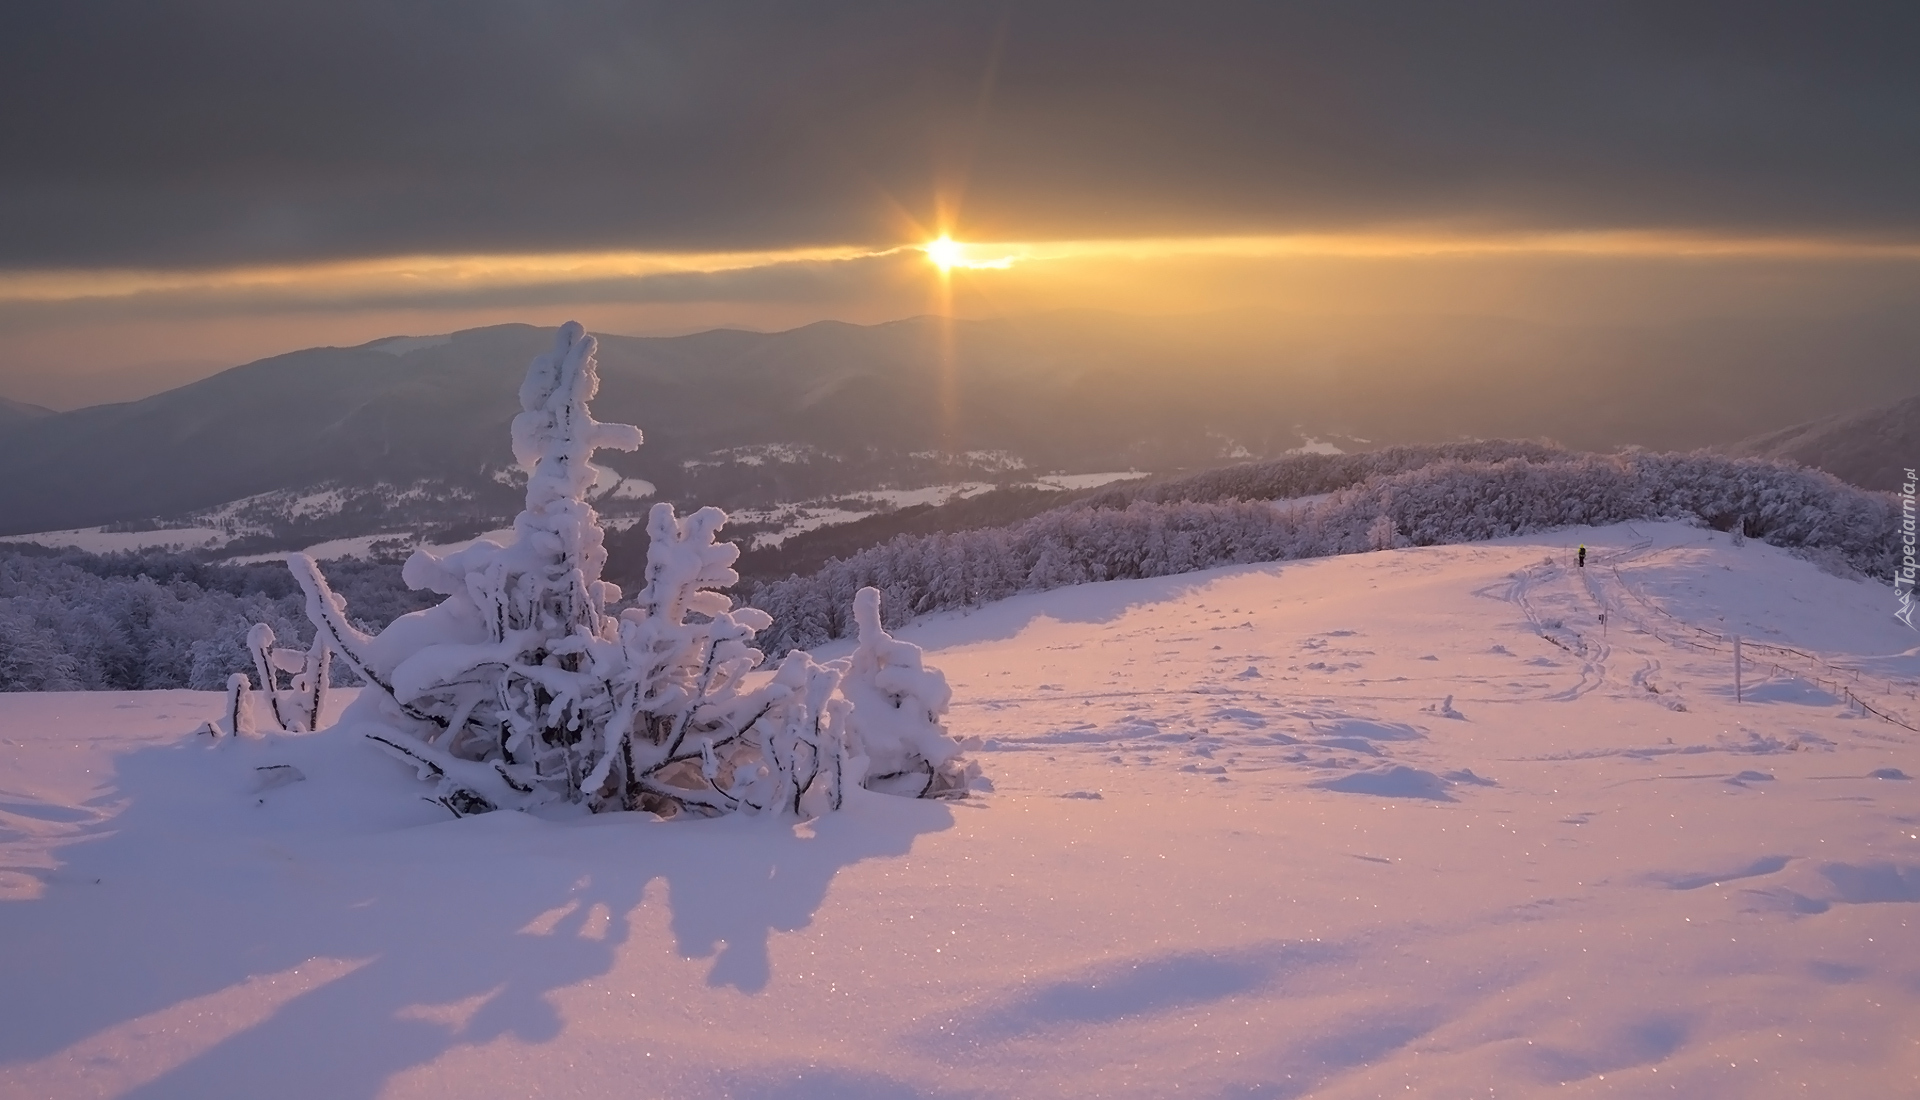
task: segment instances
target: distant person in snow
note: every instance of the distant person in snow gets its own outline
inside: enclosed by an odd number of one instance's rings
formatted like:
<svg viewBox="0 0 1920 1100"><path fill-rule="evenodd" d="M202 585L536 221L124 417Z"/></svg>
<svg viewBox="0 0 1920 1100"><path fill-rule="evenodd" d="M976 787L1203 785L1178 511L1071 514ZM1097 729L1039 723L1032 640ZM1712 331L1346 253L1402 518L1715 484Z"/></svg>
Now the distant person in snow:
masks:
<svg viewBox="0 0 1920 1100"><path fill-rule="evenodd" d="M1578 548L1577 563L1580 568L1584 568L1587 555L1587 549L1582 543Z"/></svg>

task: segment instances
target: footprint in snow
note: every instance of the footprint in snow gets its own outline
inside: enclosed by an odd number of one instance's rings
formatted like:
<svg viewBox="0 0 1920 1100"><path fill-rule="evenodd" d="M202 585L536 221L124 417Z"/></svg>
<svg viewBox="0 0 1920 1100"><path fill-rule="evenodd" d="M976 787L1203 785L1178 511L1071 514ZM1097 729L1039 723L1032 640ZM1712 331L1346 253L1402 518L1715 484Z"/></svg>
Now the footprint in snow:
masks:
<svg viewBox="0 0 1920 1100"><path fill-rule="evenodd" d="M1651 880L1676 891L1688 891L1709 886L1716 886L1725 882L1771 875L1785 868L1792 857L1781 855L1772 855L1759 858L1743 866L1720 872L1670 874L1657 874L1649 876Z"/></svg>
<svg viewBox="0 0 1920 1100"><path fill-rule="evenodd" d="M1319 738L1314 743L1319 746L1363 753L1376 757L1385 755L1368 740L1358 737L1342 737L1336 736Z"/></svg>
<svg viewBox="0 0 1920 1100"><path fill-rule="evenodd" d="M1221 720L1230 720L1243 725L1259 728L1267 725L1267 719L1258 713L1242 708L1229 707L1215 708L1211 713L1211 717Z"/></svg>
<svg viewBox="0 0 1920 1100"><path fill-rule="evenodd" d="M1895 903L1920 903L1920 866L1902 865L1885 862L1872 864L1852 865L1841 863L1830 863L1820 866L1820 872L1836 889L1836 900L1850 904Z"/></svg>
<svg viewBox="0 0 1920 1100"><path fill-rule="evenodd" d="M1371 741L1404 741L1423 740L1426 735L1421 729L1404 723L1378 721L1343 715L1331 714L1297 713L1295 717L1305 718L1314 733L1321 736L1349 736L1365 738Z"/></svg>

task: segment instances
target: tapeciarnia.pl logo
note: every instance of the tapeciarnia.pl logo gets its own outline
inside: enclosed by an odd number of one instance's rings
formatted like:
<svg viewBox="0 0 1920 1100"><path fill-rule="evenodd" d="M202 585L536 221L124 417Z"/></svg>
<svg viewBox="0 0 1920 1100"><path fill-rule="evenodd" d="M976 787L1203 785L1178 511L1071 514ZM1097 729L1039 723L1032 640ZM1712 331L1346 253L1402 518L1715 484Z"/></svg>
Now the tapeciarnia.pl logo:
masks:
<svg viewBox="0 0 1920 1100"><path fill-rule="evenodd" d="M1902 489L1901 545L1903 554L1900 565L1895 572L1894 584L1898 602L1896 617L1911 628L1916 629L1913 619L1913 597L1916 574L1916 528L1915 495L1917 478L1915 468L1905 468Z"/></svg>

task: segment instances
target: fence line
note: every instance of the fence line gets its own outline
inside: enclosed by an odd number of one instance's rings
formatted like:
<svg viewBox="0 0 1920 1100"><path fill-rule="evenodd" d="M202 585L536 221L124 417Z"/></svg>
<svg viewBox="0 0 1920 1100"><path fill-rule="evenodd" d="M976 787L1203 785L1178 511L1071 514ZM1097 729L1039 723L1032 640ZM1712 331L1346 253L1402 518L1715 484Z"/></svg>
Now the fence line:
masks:
<svg viewBox="0 0 1920 1100"><path fill-rule="evenodd" d="M1781 656L1764 661L1774 672L1812 680L1866 713L1911 731L1920 732L1920 727L1870 704L1854 689L1863 681L1861 669L1832 663L1824 657L1793 648L1742 638L1742 648L1746 651L1760 650ZM1616 564L1608 566L1621 589L1647 610L1663 617L1680 630L1703 636L1720 645L1710 644L1675 633L1666 633L1627 611L1628 619L1645 632L1671 645L1684 645L1696 651L1731 655L1730 637L1686 622L1647 600L1620 573ZM1590 594L1605 612L1613 610L1590 576L1582 571L1582 579ZM1902 686L1883 679L1885 694L1895 696L1903 693ZM1805 668L1783 667L1782 660L1790 666L1796 657L1821 671L1811 673ZM1915 692L1908 686L1903 691L1909 698L1916 698ZM1754 659L1755 666L1764 663Z"/></svg>

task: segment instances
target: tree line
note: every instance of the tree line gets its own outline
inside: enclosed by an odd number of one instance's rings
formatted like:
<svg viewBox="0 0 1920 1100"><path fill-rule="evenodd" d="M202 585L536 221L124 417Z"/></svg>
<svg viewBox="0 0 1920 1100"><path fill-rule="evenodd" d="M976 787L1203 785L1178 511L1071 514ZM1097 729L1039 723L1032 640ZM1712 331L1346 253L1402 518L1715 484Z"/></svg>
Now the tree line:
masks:
<svg viewBox="0 0 1920 1100"><path fill-rule="evenodd" d="M1090 581L1161 576L1226 565L1299 559L1399 547L1471 542L1570 526L1681 518L1791 549L1830 568L1887 579L1893 564L1895 507L1891 498L1847 485L1825 473L1787 464L1706 454L1577 454L1538 444L1499 443L1389 449L1361 455L1303 455L1119 488L1009 526L915 536L906 535L828 563L815 573L760 585L750 599L775 620L761 640L771 654L847 636L852 626L844 610L853 593L869 585L882 591L890 627L930 612L976 606L1012 595ZM1301 496L1322 499L1289 507Z"/></svg>
<svg viewBox="0 0 1920 1100"><path fill-rule="evenodd" d="M231 674L253 669L246 635L254 623L266 622L286 642L311 639L300 590L283 564L223 565L172 552L97 554L17 545L0 546L0 691L119 690L178 688L220 690ZM431 601L404 588L397 563L345 561L337 568L339 586L348 594L357 617L376 628Z"/></svg>

